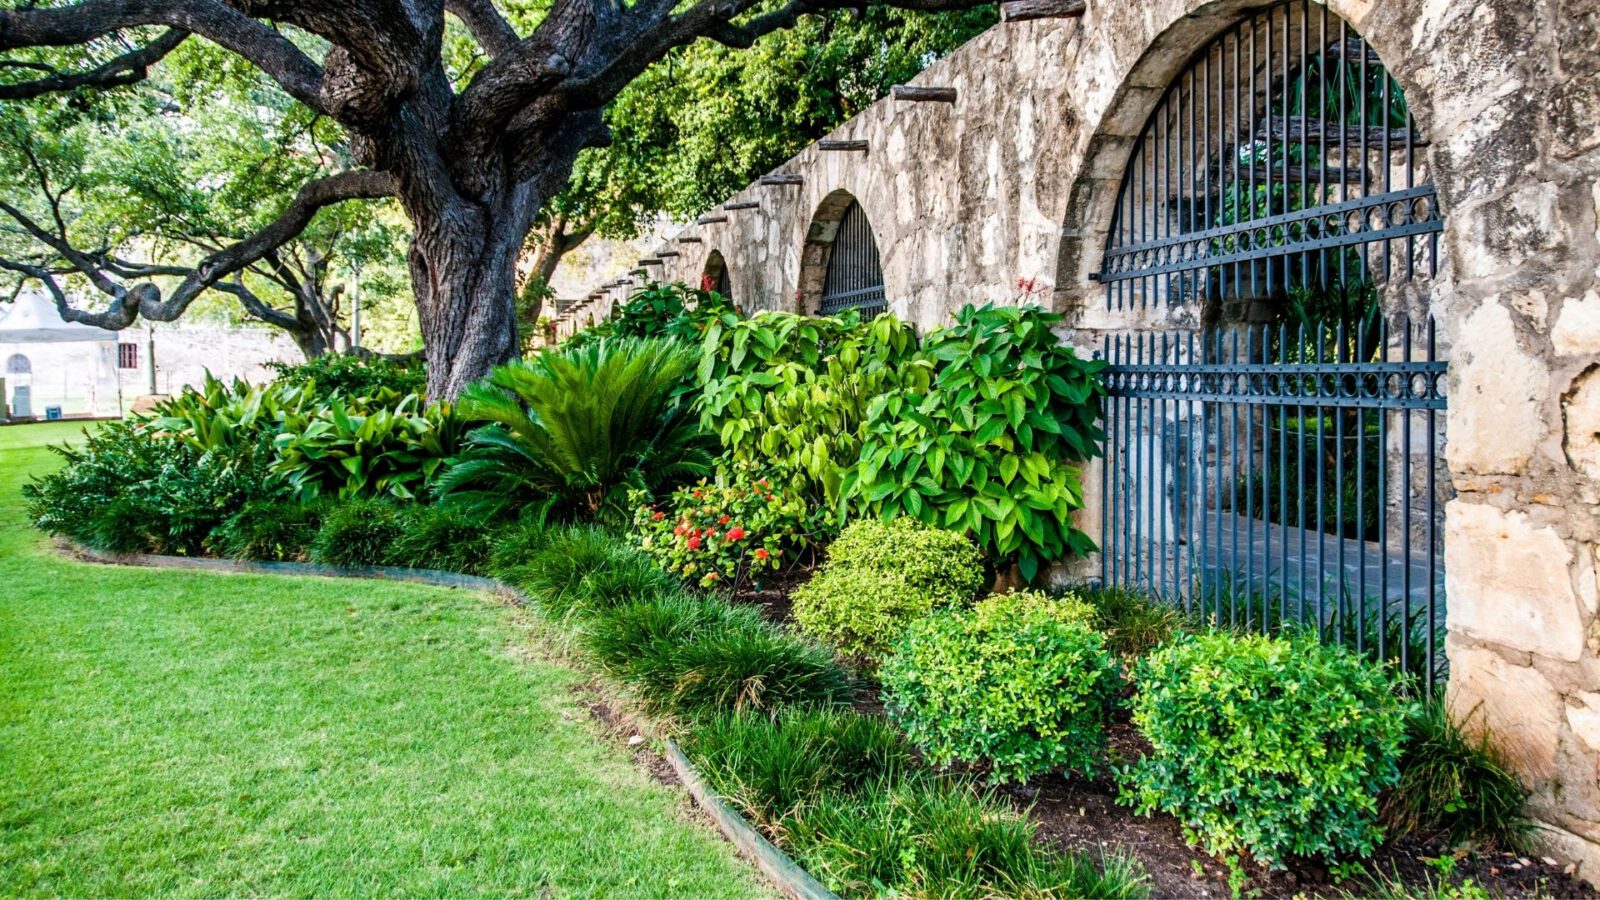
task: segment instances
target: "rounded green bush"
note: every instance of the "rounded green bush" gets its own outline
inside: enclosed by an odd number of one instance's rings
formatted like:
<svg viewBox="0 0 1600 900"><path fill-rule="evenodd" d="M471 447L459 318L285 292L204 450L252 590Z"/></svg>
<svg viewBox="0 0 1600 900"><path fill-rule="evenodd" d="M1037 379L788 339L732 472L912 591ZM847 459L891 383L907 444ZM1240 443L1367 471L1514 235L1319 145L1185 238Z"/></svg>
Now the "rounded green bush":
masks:
<svg viewBox="0 0 1600 900"><path fill-rule="evenodd" d="M828 562L814 578L795 592L793 614L801 629L838 647L844 654L880 659L905 626L941 608L968 604L982 587L984 572L978 548L963 535L903 518L887 523L875 520L862 520L848 526L830 547Z"/></svg>
<svg viewBox="0 0 1600 900"><path fill-rule="evenodd" d="M450 507L418 505L408 508L401 522L402 530L389 555L390 564L425 569L467 574L481 574L485 569L491 550L490 533L480 518Z"/></svg>
<svg viewBox="0 0 1600 900"><path fill-rule="evenodd" d="M993 782L1019 781L1060 766L1090 773L1097 767L1104 748L1104 723L1117 686L1116 666L1101 636L1086 624L1091 608L1072 599L1055 600L1035 591L993 596L972 609L942 612L908 627L880 672L888 713L936 764L988 762Z"/></svg>
<svg viewBox="0 0 1600 900"><path fill-rule="evenodd" d="M248 503L211 533L206 543L213 551L233 559L277 561L298 561L307 557L309 547L321 526L325 504L315 503L309 504L291 500L259 500Z"/></svg>
<svg viewBox="0 0 1600 900"><path fill-rule="evenodd" d="M1280 865L1285 855L1335 857L1370 854L1382 836L1377 821L1379 794L1396 783L1407 710L1392 676L1343 648L1321 645L1313 635L1278 638L1210 633L1181 638L1154 651L1138 663L1134 721L1152 745L1152 752L1123 773L1123 801L1145 814L1159 809L1179 817L1190 840L1212 854L1248 853L1264 864Z"/></svg>
<svg viewBox="0 0 1600 900"><path fill-rule="evenodd" d="M393 547L403 534L404 512L396 503L378 499L357 499L339 503L329 508L323 517L321 526L311 543L309 556L313 562L344 567L380 566L392 564Z"/></svg>

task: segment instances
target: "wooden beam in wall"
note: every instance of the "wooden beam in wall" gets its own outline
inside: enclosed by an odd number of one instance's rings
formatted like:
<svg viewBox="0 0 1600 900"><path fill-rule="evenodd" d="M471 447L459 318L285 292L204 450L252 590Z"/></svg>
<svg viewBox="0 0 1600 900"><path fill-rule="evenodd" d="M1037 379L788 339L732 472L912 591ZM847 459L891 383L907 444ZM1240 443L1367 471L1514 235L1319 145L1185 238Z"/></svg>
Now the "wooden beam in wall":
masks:
<svg viewBox="0 0 1600 900"><path fill-rule="evenodd" d="M868 150L868 141L864 140L819 140L816 145L820 151L839 151L864 152Z"/></svg>
<svg viewBox="0 0 1600 900"><path fill-rule="evenodd" d="M750 209L757 209L760 205L758 201L739 201L724 204L722 208L727 211L732 211Z"/></svg>
<svg viewBox="0 0 1600 900"><path fill-rule="evenodd" d="M804 179L802 175L795 173L779 173L760 176L759 184L770 186L790 186L803 184Z"/></svg>
<svg viewBox="0 0 1600 900"><path fill-rule="evenodd" d="M728 221L727 215L720 215L712 214L699 217L696 221L696 225L702 225L724 223Z"/></svg>
<svg viewBox="0 0 1600 900"><path fill-rule="evenodd" d="M1002 21L1008 22L1052 18L1063 18L1082 17L1086 11L1086 3L1082 0L1007 0L1001 3Z"/></svg>
<svg viewBox="0 0 1600 900"><path fill-rule="evenodd" d="M905 85L897 85L892 87L892 98L898 101L917 102L933 102L954 103L957 99L957 89L952 87L932 87Z"/></svg>
<svg viewBox="0 0 1600 900"><path fill-rule="evenodd" d="M703 239L698 236L688 235L677 237L677 240L681 243L701 243Z"/></svg>
<svg viewBox="0 0 1600 900"><path fill-rule="evenodd" d="M656 252L656 256L663 259L668 258L676 257L680 256L679 251L673 250L664 250Z"/></svg>

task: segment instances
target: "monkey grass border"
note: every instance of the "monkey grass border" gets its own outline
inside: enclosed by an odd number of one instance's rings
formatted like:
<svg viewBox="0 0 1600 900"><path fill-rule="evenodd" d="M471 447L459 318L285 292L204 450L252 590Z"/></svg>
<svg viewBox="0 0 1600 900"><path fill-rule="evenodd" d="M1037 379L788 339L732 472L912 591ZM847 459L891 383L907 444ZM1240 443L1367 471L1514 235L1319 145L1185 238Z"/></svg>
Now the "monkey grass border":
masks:
<svg viewBox="0 0 1600 900"><path fill-rule="evenodd" d="M514 587L497 579L445 571L381 566L348 568L309 563L229 560L209 557L183 557L147 554L117 554L94 550L69 540L58 538L56 544L77 560L101 564L245 574L263 574L384 580L490 592L520 606L527 606L527 597ZM748 821L711 790L682 749L672 738L663 736L664 755L690 796L713 820L728 841L770 879L780 892L793 900L839 900L835 895L750 825Z"/></svg>

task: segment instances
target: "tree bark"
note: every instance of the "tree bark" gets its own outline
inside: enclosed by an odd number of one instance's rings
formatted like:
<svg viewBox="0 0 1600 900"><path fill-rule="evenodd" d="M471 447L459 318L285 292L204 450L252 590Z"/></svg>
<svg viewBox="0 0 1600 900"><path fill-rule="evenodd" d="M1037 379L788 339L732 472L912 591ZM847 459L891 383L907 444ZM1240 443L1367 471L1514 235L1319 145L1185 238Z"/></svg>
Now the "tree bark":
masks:
<svg viewBox="0 0 1600 900"><path fill-rule="evenodd" d="M452 211L426 227L419 226L408 254L428 370L428 395L432 400L453 398L496 366L518 357L515 261L528 227L518 227L517 215L491 216L480 209L465 208Z"/></svg>

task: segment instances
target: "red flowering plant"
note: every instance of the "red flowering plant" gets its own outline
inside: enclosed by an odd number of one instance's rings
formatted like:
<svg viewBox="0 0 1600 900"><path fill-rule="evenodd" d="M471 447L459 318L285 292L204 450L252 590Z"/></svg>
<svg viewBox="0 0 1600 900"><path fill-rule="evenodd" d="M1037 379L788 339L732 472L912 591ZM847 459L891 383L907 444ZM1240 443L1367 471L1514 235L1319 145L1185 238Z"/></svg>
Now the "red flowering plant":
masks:
<svg viewBox="0 0 1600 900"><path fill-rule="evenodd" d="M807 506L798 496L746 465L719 472L717 479L679 489L665 503L637 505L634 523L640 546L666 570L703 587L722 587L733 590L747 582L759 584L763 577L797 558L810 542ZM636 502L646 499L643 494L635 494Z"/></svg>

